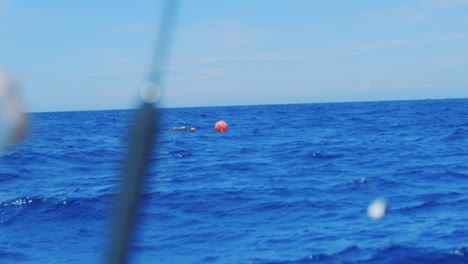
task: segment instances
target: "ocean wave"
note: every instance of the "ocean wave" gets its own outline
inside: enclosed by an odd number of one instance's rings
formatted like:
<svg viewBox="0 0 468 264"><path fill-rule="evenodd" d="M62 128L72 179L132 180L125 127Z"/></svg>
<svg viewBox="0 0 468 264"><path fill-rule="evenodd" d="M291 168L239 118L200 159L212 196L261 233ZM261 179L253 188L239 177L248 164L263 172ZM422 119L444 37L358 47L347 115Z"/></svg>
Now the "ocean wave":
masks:
<svg viewBox="0 0 468 264"><path fill-rule="evenodd" d="M3 201L0 202L0 212L2 215L1 223L4 225L10 225L20 223L16 220L25 219L37 216L43 215L43 222L47 219L54 219L54 221L66 221L73 218L82 219L92 219L106 217L108 216L114 202L114 196L107 194L97 197L64 197L60 198L56 197L20 197Z"/></svg>
<svg viewBox="0 0 468 264"><path fill-rule="evenodd" d="M444 142L445 142L464 141L468 139L467 134L468 130L463 128L457 128L456 130L445 136L440 140Z"/></svg>
<svg viewBox="0 0 468 264"><path fill-rule="evenodd" d="M467 263L467 211L468 197L464 183L468 174L466 139L466 101L427 101L388 102L163 109L160 133L151 156L139 213L140 219L132 250L132 260L139 263L237 263ZM98 111L93 112L32 114L34 123L28 140L2 157L0 171L0 218L3 240L0 249L0 263L92 263L105 249L106 229L110 224L125 154L129 123L135 111ZM389 202L386 214L381 220L372 220L365 214L370 201L382 196ZM214 122L223 118L229 125L229 132L220 134L213 131ZM170 129L180 124L197 126L196 133L179 133Z"/></svg>
<svg viewBox="0 0 468 264"><path fill-rule="evenodd" d="M414 264L418 263L422 264L431 263L451 263L458 264L467 263L468 259L468 251L466 247L460 247L446 251L442 251L431 248L421 248L396 245L392 245L384 248L378 249L377 248L375 253L369 252L369 250L363 249L355 246L349 247L341 251L334 254L312 254L306 257L293 260L286 260L280 261L260 259L256 259L255 263L287 264L318 263L374 263L378 264L397 263L403 263Z"/></svg>

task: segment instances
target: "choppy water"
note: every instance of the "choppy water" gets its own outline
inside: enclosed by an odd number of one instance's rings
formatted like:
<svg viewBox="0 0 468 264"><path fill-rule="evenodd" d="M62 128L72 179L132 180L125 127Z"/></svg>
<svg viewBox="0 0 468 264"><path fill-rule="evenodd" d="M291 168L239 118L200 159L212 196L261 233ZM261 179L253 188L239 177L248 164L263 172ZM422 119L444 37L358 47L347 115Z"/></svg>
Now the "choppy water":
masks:
<svg viewBox="0 0 468 264"><path fill-rule="evenodd" d="M468 263L468 99L387 102L221 107L164 109L157 152L152 155L140 223L131 256L134 263ZM88 112L39 113L32 115L33 125L29 140L2 157L0 165L0 263L102 263L106 249L114 197L117 191L122 160L132 111L98 111ZM366 213L368 204L378 196L387 199L389 206L386 216L380 221L371 220ZM213 126L221 118L229 124L228 133L214 133ZM197 133L172 131L172 126L197 126Z"/></svg>

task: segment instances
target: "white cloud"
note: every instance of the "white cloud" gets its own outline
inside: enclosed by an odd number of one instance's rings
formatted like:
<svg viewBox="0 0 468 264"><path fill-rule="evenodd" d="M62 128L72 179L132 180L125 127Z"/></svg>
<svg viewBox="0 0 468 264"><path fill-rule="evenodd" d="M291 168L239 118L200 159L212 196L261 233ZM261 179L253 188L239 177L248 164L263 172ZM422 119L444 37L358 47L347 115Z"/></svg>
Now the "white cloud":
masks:
<svg viewBox="0 0 468 264"><path fill-rule="evenodd" d="M360 53L373 50L393 48L419 46L443 42L451 41L468 39L468 34L447 34L449 35L432 36L422 37L410 39L398 39L378 41L348 48L348 49L335 50L335 52L330 52L330 54L351 54Z"/></svg>
<svg viewBox="0 0 468 264"><path fill-rule="evenodd" d="M9 0L0 0L0 12L4 11L6 8L8 4Z"/></svg>
<svg viewBox="0 0 468 264"><path fill-rule="evenodd" d="M393 19L397 19L401 20L405 22L412 22L423 23L429 21L442 12L464 7L468 6L468 0L417 0L415 1L407 1L393 9L388 10L383 16Z"/></svg>
<svg viewBox="0 0 468 264"><path fill-rule="evenodd" d="M225 42L230 45L243 45L248 44L254 42L255 38L253 35L247 32L233 31L229 32L228 32L225 37Z"/></svg>
<svg viewBox="0 0 468 264"><path fill-rule="evenodd" d="M367 91L373 89L373 86L370 84L364 84L366 85L362 85L359 87L358 88L359 91Z"/></svg>
<svg viewBox="0 0 468 264"><path fill-rule="evenodd" d="M132 21L134 22L130 22L118 28L119 33L120 32L133 33L150 33L151 31L151 29L144 23L140 21Z"/></svg>
<svg viewBox="0 0 468 264"><path fill-rule="evenodd" d="M405 48L416 47L439 43L451 41L457 41L464 40L468 39L468 34L446 34L448 35L431 36L415 38L403 39L391 39L372 42L360 44L352 46L345 48L340 48L329 50L324 50L318 51L311 53L304 52L300 59L304 61L308 61L310 62L319 59L330 59L342 57L344 56L361 54L372 51L377 50L389 49L398 48Z"/></svg>
<svg viewBox="0 0 468 264"><path fill-rule="evenodd" d="M178 28L175 34L176 39L175 46L182 45L190 45L192 51L202 54L232 54L233 50L241 52L253 47L257 44L258 40L262 38L262 30L253 26L248 26L241 24L239 20L233 19L209 19L196 22L184 27Z"/></svg>
<svg viewBox="0 0 468 264"><path fill-rule="evenodd" d="M223 75L228 71L224 68L213 68L211 69L204 69L195 71L184 75L180 75L180 77L176 77L175 79L184 80L195 80L206 79L221 76Z"/></svg>
<svg viewBox="0 0 468 264"><path fill-rule="evenodd" d="M375 50L423 46L436 43L443 42L462 40L468 39L468 34L448 34L446 35L434 36L406 39L393 39L371 42L344 48L340 48L328 50L319 50L311 51L307 50L301 51L296 50L291 52L285 51L251 52L244 52L239 55L223 56L214 56L201 58L187 59L175 61L174 65L181 67L185 67L193 65L214 64L237 63L275 62L314 62L336 58L349 55L360 54Z"/></svg>
<svg viewBox="0 0 468 264"><path fill-rule="evenodd" d="M211 19L206 19L200 20L194 23L190 26L186 28L187 30L213 28L228 28L239 27L241 22L237 19L231 18L209 18Z"/></svg>
<svg viewBox="0 0 468 264"><path fill-rule="evenodd" d="M399 90L402 89L409 87L409 84L407 83L396 83L391 85L388 87L391 89Z"/></svg>
<svg viewBox="0 0 468 264"><path fill-rule="evenodd" d="M432 7L432 8L445 9L450 9L457 8L461 7L468 6L468 0L419 0L419 3L428 5Z"/></svg>
<svg viewBox="0 0 468 264"><path fill-rule="evenodd" d="M85 78L112 78L119 77L140 76L144 76L145 70L141 67L126 67L112 66L108 66L110 67L100 69L92 72L85 72L81 75Z"/></svg>
<svg viewBox="0 0 468 264"><path fill-rule="evenodd" d="M377 90L377 89L381 91L384 90L401 90L409 87L409 84L405 82L395 82L395 83L376 85L370 83L364 84L358 87L357 90L360 91L364 92L372 90Z"/></svg>
<svg viewBox="0 0 468 264"><path fill-rule="evenodd" d="M242 45L249 44L255 42L257 33L252 27L243 27L239 20L230 18L224 19L209 19L200 21L186 28L180 30L181 32L177 34L197 35L202 36L208 36L217 41L222 42L229 45Z"/></svg>
<svg viewBox="0 0 468 264"><path fill-rule="evenodd" d="M292 53L285 53L281 54L281 52L275 52L275 54L265 53L260 55L258 52L254 55L250 55L246 53L242 55L234 56L219 56L202 58L183 61L178 62L178 64L183 65L210 64L208 63L241 63L262 62L285 61L296 61L303 60L303 56L296 55Z"/></svg>

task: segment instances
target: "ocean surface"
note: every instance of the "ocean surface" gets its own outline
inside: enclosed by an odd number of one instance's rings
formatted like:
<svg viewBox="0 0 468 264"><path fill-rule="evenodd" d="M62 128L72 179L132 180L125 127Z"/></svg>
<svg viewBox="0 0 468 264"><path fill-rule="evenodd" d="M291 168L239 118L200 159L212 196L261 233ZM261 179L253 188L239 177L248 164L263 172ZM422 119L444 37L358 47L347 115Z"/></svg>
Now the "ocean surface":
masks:
<svg viewBox="0 0 468 264"><path fill-rule="evenodd" d="M152 155L140 212L140 218L130 257L133 263L468 263L468 99L380 102L249 106L161 109L160 132ZM0 161L0 263L103 263L107 250L112 217L131 120L135 112L130 110L36 113L30 116L32 127L27 140L3 155ZM368 218L367 211L369 204L377 198L386 199L388 206L385 216L379 220ZM213 128L216 121L223 119L229 124L227 133L216 133ZM197 127L197 132L172 131L173 126Z"/></svg>

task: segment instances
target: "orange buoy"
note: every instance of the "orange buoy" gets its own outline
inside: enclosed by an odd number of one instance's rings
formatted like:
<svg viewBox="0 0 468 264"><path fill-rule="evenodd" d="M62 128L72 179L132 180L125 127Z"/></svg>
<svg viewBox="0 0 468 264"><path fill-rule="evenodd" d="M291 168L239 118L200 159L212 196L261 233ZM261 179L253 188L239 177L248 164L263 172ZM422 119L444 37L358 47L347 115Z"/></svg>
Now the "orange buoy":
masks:
<svg viewBox="0 0 468 264"><path fill-rule="evenodd" d="M178 128L177 127L173 127L172 130L178 130Z"/></svg>
<svg viewBox="0 0 468 264"><path fill-rule="evenodd" d="M226 122L222 120L218 121L215 125L215 127L214 127L216 132L226 132L228 130L228 126Z"/></svg>
<svg viewBox="0 0 468 264"><path fill-rule="evenodd" d="M190 130L191 132L195 132L196 130L197 129L192 127Z"/></svg>
<svg viewBox="0 0 468 264"><path fill-rule="evenodd" d="M183 125L180 129L185 131L186 129L185 125L184 127Z"/></svg>

